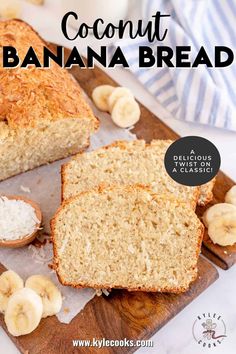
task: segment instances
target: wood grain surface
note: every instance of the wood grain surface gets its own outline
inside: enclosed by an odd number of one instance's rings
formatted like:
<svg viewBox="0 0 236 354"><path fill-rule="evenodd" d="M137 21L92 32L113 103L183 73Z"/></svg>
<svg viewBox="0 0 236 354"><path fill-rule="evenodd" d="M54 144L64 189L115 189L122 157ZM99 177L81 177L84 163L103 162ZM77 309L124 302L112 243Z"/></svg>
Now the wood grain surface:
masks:
<svg viewBox="0 0 236 354"><path fill-rule="evenodd" d="M109 297L104 296L95 298L87 304L83 311L76 316L69 325L61 324L55 316L48 318L42 320L39 326L34 332L29 335L18 337L10 337L22 353L33 354L45 353L49 354L82 353L122 354L134 352L137 348L104 348L101 350L94 348L73 348L72 343L72 339L84 339L88 340L94 338L100 339L104 338L109 339L148 339L209 286L218 278L218 272L208 261L200 257L198 266L199 268L198 278L191 286L189 291L184 294L177 295L137 292L132 292L113 290ZM134 131L138 138L142 138L149 141L155 138L167 138L174 139L178 138L177 134L170 129L149 111L145 107L141 105L142 118L136 126ZM85 70L73 69L72 73L79 82L86 93L90 96L93 88L103 83L116 85L113 80L97 67L93 70ZM221 189L218 183L224 181L224 190L228 189L232 182L220 173L216 188L217 195L220 200L224 193L223 186ZM1 314L0 319L0 323L6 331L3 317ZM0 272L4 271L4 267L0 265Z"/></svg>
<svg viewBox="0 0 236 354"><path fill-rule="evenodd" d="M137 348L99 348L73 348L72 340L77 339L86 340L99 339L103 338L121 340L125 338L134 340L141 339L148 339L209 286L218 278L218 272L208 261L200 257L198 265L199 271L198 279L192 284L188 292L179 295L136 292L130 292L118 290L113 290L108 297L103 296L94 298L85 307L72 321L69 325L60 323L55 316L43 319L37 329L29 335L17 337L13 337L8 334L21 352L25 354L68 354L81 353L120 354L133 353ZM7 331L2 314L0 316L0 325ZM0 264L0 273L5 270Z"/></svg>

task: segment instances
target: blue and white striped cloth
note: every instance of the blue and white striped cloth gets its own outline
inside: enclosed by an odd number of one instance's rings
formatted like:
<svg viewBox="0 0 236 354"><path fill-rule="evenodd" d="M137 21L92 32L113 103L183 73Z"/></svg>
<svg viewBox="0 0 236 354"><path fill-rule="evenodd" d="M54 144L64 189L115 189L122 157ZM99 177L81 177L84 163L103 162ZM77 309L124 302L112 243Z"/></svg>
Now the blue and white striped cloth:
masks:
<svg viewBox="0 0 236 354"><path fill-rule="evenodd" d="M210 58L214 60L214 46L224 45L229 47L236 52L236 0L143 0L143 17L146 21L159 10L164 14L170 14L172 18L162 20L164 28L168 27L168 34L163 42L148 43L146 38L120 40L115 44L121 47L130 65L130 69L140 81L175 118L189 122L196 122L222 128L236 131L236 64L223 68L211 68L201 65L197 68L170 68L166 67L145 69L138 67L138 45L150 45L155 51L156 45L165 45L174 49L178 45L192 45L191 58L195 58L197 53L203 44Z"/></svg>

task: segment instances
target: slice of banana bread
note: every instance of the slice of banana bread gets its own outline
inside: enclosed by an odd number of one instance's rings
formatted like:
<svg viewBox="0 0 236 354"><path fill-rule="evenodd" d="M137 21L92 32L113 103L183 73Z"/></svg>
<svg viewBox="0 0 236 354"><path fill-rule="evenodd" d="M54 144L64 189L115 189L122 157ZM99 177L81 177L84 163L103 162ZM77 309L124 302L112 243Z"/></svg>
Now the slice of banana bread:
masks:
<svg viewBox="0 0 236 354"><path fill-rule="evenodd" d="M0 180L4 179L33 168L68 156L76 153L88 146L90 136L98 127L98 122L83 97L80 87L68 72L52 61L50 69L42 69L31 66L27 68L6 69L2 67L2 50L0 56L0 73L1 77L0 86ZM43 48L46 44L31 27L22 21L14 20L0 21L0 46L12 46L16 48L19 56L22 60L30 46L33 46L38 57L42 63Z"/></svg>
<svg viewBox="0 0 236 354"><path fill-rule="evenodd" d="M107 288L125 288L133 290L171 292L176 293L186 291L191 283L197 276L197 265L204 228L194 212L187 204L173 199L157 196L147 187L140 185L114 186L92 190L83 193L63 203L51 223L54 252L54 267L62 284L76 287Z"/></svg>
<svg viewBox="0 0 236 354"><path fill-rule="evenodd" d="M173 196L181 200L189 201L194 209L198 200L201 200L201 204L210 199L209 196L212 186L205 188L204 193L204 197L199 197L200 191L200 187L191 187L180 185L170 178L165 169L164 162L165 153L172 141L170 140L153 140L151 144L147 144L142 140L136 140L131 142L123 141L116 142L111 145L104 147L92 152L77 155L68 163L62 167L62 199L65 200L81 192L99 185L128 184L139 183L152 186L154 192Z"/></svg>

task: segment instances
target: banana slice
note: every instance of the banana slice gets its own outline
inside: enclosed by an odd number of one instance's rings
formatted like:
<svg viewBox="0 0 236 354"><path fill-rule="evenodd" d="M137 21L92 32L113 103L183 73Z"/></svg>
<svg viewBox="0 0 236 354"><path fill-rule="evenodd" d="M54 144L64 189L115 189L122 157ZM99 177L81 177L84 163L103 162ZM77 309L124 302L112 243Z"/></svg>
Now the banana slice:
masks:
<svg viewBox="0 0 236 354"><path fill-rule="evenodd" d="M207 209L203 215L202 219L206 227L208 227L211 222L216 218L220 216L221 216L232 213L236 213L236 206L226 203L218 203L220 204L216 204Z"/></svg>
<svg viewBox="0 0 236 354"><path fill-rule="evenodd" d="M233 245L236 241L236 213L230 213L232 214L228 214L221 216L220 216L211 221L208 228L208 234L211 239L213 243L217 244L221 246L228 246Z"/></svg>
<svg viewBox="0 0 236 354"><path fill-rule="evenodd" d="M14 336L26 335L32 332L39 324L42 316L43 310L43 306L42 301L39 295L35 293L32 289L24 288L17 291L10 297L7 308L5 314L5 322L7 326L8 331Z"/></svg>
<svg viewBox="0 0 236 354"><path fill-rule="evenodd" d="M41 297L43 305L43 313L42 317L44 318L56 314L61 310L62 304L62 297L60 292L56 286L54 284L48 277L41 275L33 275L26 280L25 287L33 289L37 294Z"/></svg>
<svg viewBox="0 0 236 354"><path fill-rule="evenodd" d="M115 88L113 86L107 85L100 85L95 88L92 93L92 98L96 106L99 110L107 112L109 111L108 98L112 93Z"/></svg>
<svg viewBox="0 0 236 354"><path fill-rule="evenodd" d="M228 203L232 204L236 206L236 185L234 186L226 193L225 198L225 202Z"/></svg>
<svg viewBox="0 0 236 354"><path fill-rule="evenodd" d="M18 290L23 288L24 286L23 280L22 280L18 274L11 270L10 270L3 272L0 276L0 312L5 312L7 307L8 302L11 295Z"/></svg>
<svg viewBox="0 0 236 354"><path fill-rule="evenodd" d="M115 88L108 98L108 102L109 112L112 113L112 111L117 101L122 97L129 97L134 99L134 97L132 93L128 88L124 87L118 87L116 88Z"/></svg>
<svg viewBox="0 0 236 354"><path fill-rule="evenodd" d="M114 123L118 126L122 128L127 128L132 126L138 122L140 118L140 114L141 114L139 105L138 104L133 98L127 97L122 97L120 98L119 98L114 107L112 111L112 115L111 116Z"/></svg>

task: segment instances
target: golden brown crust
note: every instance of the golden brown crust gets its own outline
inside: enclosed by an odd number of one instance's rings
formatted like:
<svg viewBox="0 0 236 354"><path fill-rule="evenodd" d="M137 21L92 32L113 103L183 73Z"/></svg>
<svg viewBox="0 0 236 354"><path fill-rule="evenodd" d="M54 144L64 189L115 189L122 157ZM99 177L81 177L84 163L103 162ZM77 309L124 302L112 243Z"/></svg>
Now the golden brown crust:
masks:
<svg viewBox="0 0 236 354"><path fill-rule="evenodd" d="M68 164L65 164L61 165L61 204L63 201L64 190L65 180L65 166Z"/></svg>
<svg viewBox="0 0 236 354"><path fill-rule="evenodd" d="M213 195L213 189L216 182L216 177L209 182L201 186L200 187L200 195L198 201L198 205L200 206L204 206L211 202L214 196Z"/></svg>
<svg viewBox="0 0 236 354"><path fill-rule="evenodd" d="M53 268L56 272L58 278L61 284L67 286L71 286L75 288L91 288L91 284L88 283L80 284L71 283L64 280L61 276L58 270L58 254L56 245L55 232L55 224L57 217L62 209L68 204L70 204L71 201L79 199L83 195L91 193L92 191L96 191L100 194L105 190L112 190L117 186L109 186L109 187L101 185L91 190L81 192L76 196L63 201L61 205L56 212L50 223L51 229L51 235L53 246L53 252L54 256L53 261ZM120 286L116 286L112 288L116 289L125 289L129 291L159 292L164 292L173 293L177 294L185 292L189 289L190 284L196 280L197 276L197 261L199 257L204 233L204 225L199 221L199 229L198 227L199 234L198 241L196 249L196 264L193 268L193 277L188 287L180 287L164 288L156 287L158 288L150 287L145 287L131 288ZM134 190L138 188L151 192L152 192L149 186L147 186L140 184L136 184L123 187L128 191ZM94 284L92 288L95 289L111 289L110 284L106 284L98 285ZM153 194L153 198L160 200L161 196L157 196L156 194ZM173 200L181 205L183 202L173 198ZM172 199L168 197L168 200Z"/></svg>
<svg viewBox="0 0 236 354"><path fill-rule="evenodd" d="M147 287L129 288L121 286L114 286L112 289L120 289L120 290L124 289L129 291L130 292L136 291L149 292L155 292L168 293L179 294L185 292L189 289L189 286L184 288L185 287L178 287L166 288L168 287L163 288ZM91 288L91 284L86 283L82 285L79 285L71 283L64 281L63 280L57 272L58 281L59 280L62 285L66 286L70 286L74 288L80 289L87 288L96 289L100 290L101 289L111 290L111 287L109 285L105 285L105 284L101 286L97 285L95 285ZM192 282L197 279L196 278L192 281Z"/></svg>
<svg viewBox="0 0 236 354"><path fill-rule="evenodd" d="M84 99L80 88L78 84L68 72L60 67L52 61L50 69L43 69L32 66L25 69L18 68L12 69L7 69L0 67L1 82L0 83L0 120L7 120L9 126L16 130L23 127L33 127L41 121L48 120L56 120L68 118L88 119L91 123L91 132L97 129L99 124L92 111ZM32 45L41 63L43 62L43 47L47 45L41 38L29 25L22 21L16 20L0 21L0 46L12 46L16 48L19 56L22 60L30 46Z"/></svg>
<svg viewBox="0 0 236 354"><path fill-rule="evenodd" d="M156 292L167 293L179 294L188 291L190 286L197 278L198 274L196 269L195 275L191 281L188 287L174 287L170 288L164 287L165 288L156 287L158 288L152 287L145 287L131 288L120 286L114 286L112 289L109 284L95 285L91 289L105 289L109 290L114 289L124 289L130 291ZM74 288L80 289L87 288L91 288L91 286L91 284L87 283L82 284L78 284L67 282L61 277L57 269L57 267L54 262L53 267L53 268L56 272L59 281L62 285L66 286L70 286Z"/></svg>

